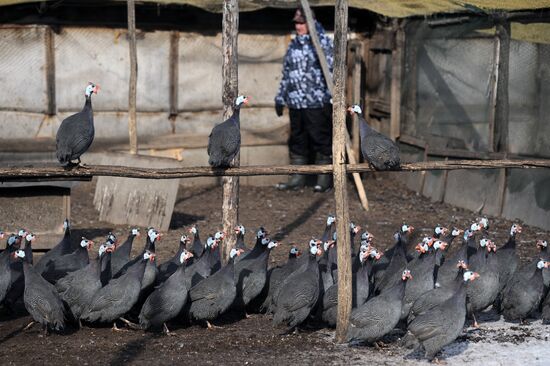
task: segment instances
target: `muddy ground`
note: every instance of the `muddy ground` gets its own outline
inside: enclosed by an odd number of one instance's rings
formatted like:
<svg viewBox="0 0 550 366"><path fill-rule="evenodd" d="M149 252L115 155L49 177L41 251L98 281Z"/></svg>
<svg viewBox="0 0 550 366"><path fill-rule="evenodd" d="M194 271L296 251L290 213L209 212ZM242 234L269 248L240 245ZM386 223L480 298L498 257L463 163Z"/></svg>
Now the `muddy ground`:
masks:
<svg viewBox="0 0 550 366"><path fill-rule="evenodd" d="M312 327L291 335L280 336L281 330L272 328L270 318L257 313L245 320L231 313L214 323L221 329L209 330L197 325L171 324L172 336L129 330L114 333L110 327L85 327L78 331L69 329L65 334L44 336L38 326L23 330L30 320L28 316L13 317L0 309L0 364L5 365L40 364L75 365L109 365L130 364L137 365L185 363L196 364L248 364L252 365L279 364L317 365L322 364L424 364L420 353L402 349L395 343L401 334L398 330L390 335L380 347L338 345L333 342L334 332L329 329ZM297 192L278 192L271 188L242 187L240 194L240 220L248 231L245 241L249 247L253 242L253 232L260 226L265 226L273 237L283 242L272 254L272 265L285 261L291 242L304 249L309 239L322 233L327 215L335 212L333 194L313 194L309 189ZM465 228L478 214L445 204L435 203L408 190L392 176L366 179L367 190L371 210L367 213L362 210L353 188L349 186L351 219L374 234L376 246L383 249L392 244L392 234L405 222L414 226L419 234L429 234L436 224ZM444 349L442 357L448 364L511 365L550 365L550 327L535 321L529 325L507 324L489 310L483 317L480 331L468 328L456 342ZM180 188L170 229L156 249L161 262L175 253L180 235L192 224L199 225L202 239L221 227L221 189L217 187ZM83 183L73 190L72 213L76 237L83 235L96 240L112 230L122 238L127 235L128 227L117 227L100 221L92 205L94 183ZM524 262L536 254L535 239L550 237L548 232L524 225L523 233L518 237L519 251ZM505 242L512 222L491 217L490 235L500 246ZM144 242L135 242L134 253L142 249Z"/></svg>

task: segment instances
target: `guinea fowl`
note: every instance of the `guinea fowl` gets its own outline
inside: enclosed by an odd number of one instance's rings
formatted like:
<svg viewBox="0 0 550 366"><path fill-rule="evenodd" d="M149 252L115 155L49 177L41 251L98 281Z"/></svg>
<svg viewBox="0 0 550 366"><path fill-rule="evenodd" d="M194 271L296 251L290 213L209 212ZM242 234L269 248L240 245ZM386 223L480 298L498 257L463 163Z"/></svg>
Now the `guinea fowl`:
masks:
<svg viewBox="0 0 550 366"><path fill-rule="evenodd" d="M463 331L466 315L466 304L467 288L475 283L475 279L478 278L472 271L466 271L463 276L464 280L459 288L452 297L439 305L417 316L408 326L408 331L412 338L420 343L425 352L425 356L432 361L443 347L453 342ZM467 282L470 285L466 286Z"/></svg>
<svg viewBox="0 0 550 366"><path fill-rule="evenodd" d="M361 151L364 159L377 170L390 170L398 168L400 165L400 150L396 143L386 136L376 131L370 127L362 116L362 110L358 105L354 105L348 109L351 115L356 114L359 120L360 126L360 131Z"/></svg>
<svg viewBox="0 0 550 366"><path fill-rule="evenodd" d="M232 116L223 122L215 126L209 136L207 151L209 156L209 163L212 167L219 168L225 168L229 167L240 149L241 142L240 123L240 109L243 104L248 104L248 98L240 94L236 99Z"/></svg>
<svg viewBox="0 0 550 366"><path fill-rule="evenodd" d="M336 219L333 215L329 215L326 221L326 225L324 231L321 236L321 237L320 241L325 242L332 238L332 236L334 229L334 224L336 220Z"/></svg>
<svg viewBox="0 0 550 366"><path fill-rule="evenodd" d="M68 219L65 219L63 224L64 228L64 235L60 242L50 250L43 254L39 261L34 266L35 270L39 273L43 273L50 261L58 257L63 255L70 254L73 250L71 243L71 236L70 223Z"/></svg>
<svg viewBox="0 0 550 366"><path fill-rule="evenodd" d="M499 249L497 253L498 269L499 279L500 283L499 292L503 291L505 287L512 278L518 267L520 261L519 257L516 253L516 234L521 233L523 228L517 224L512 224L510 231L510 235L508 240L504 246Z"/></svg>
<svg viewBox="0 0 550 366"><path fill-rule="evenodd" d="M204 251L205 247L202 243L200 239L200 237L199 230L197 225L193 225L189 230L189 232L192 236L193 234L192 252L194 255L195 260L196 260L201 257Z"/></svg>
<svg viewBox="0 0 550 366"><path fill-rule="evenodd" d="M189 310L189 315L191 319L206 322L208 328L212 328L211 321L228 310L233 303L237 293L236 288L234 260L236 256L240 255L241 251L233 248L230 253L230 259L226 266L211 276L203 280L189 290L189 299L190 303Z"/></svg>
<svg viewBox="0 0 550 366"><path fill-rule="evenodd" d="M470 284L467 288L467 293L469 300L469 312L472 316L474 321L474 327L479 327L475 315L476 313L484 310L494 302L499 292L499 283L498 260L496 254L496 245L489 240L486 246L488 253L487 257L482 256L480 265L475 270L480 274L480 279Z"/></svg>
<svg viewBox="0 0 550 366"><path fill-rule="evenodd" d="M204 279L209 277L212 273L212 264L214 260L214 252L219 243L212 237L208 237L203 255L199 259L194 261L192 265L189 267L188 272L192 280L192 287L199 283Z"/></svg>
<svg viewBox="0 0 550 366"><path fill-rule="evenodd" d="M357 272L352 273L352 307L355 308L364 304L367 300L369 296L369 264L369 259L375 260L373 259L379 260L381 256L376 249L365 248L365 250L359 252L358 256L361 265ZM324 294L322 304L323 304L322 317L323 321L327 323L331 327L335 327L337 318L338 290L338 283L336 283L327 290Z"/></svg>
<svg viewBox="0 0 550 366"><path fill-rule="evenodd" d="M441 232L438 234L436 233L438 226L434 231L434 237L438 239L441 238L441 240L447 243L447 248L443 251L436 251L436 265L438 269L444 264L445 258L446 253L450 251L451 246L456 237L460 236L463 233L462 230L455 228L449 230L445 228L441 228Z"/></svg>
<svg viewBox="0 0 550 366"><path fill-rule="evenodd" d="M307 319L317 302L319 295L319 268L317 258L322 252L318 245L310 246L308 261L284 280L276 297L273 320L273 324L276 326L284 324L288 327L286 333L293 331L297 326Z"/></svg>
<svg viewBox="0 0 550 366"><path fill-rule="evenodd" d="M434 275L436 256L436 252L444 250L448 244L440 240L435 240L431 249L426 243L418 244L418 249L421 253L419 258L409 263L407 267L411 272L415 274L415 281L408 282L406 285L403 301L401 319L407 319L411 308L414 302L425 293L433 289L435 284Z"/></svg>
<svg viewBox="0 0 550 366"><path fill-rule="evenodd" d="M141 284L144 274L147 262L153 261L155 257L153 253L146 251L137 265L131 267L123 274L120 277L112 279L108 284L97 291L88 305L81 315L81 319L90 322L114 322L125 314L137 303L141 290ZM115 322L112 330L118 330Z"/></svg>
<svg viewBox="0 0 550 366"><path fill-rule="evenodd" d="M283 266L272 268L267 272L266 287L267 294L262 305L260 306L260 310L264 311L268 314L272 312L272 302L281 284L284 280L287 277L297 269L300 263L297 259L302 253L293 245L289 251L288 260Z"/></svg>
<svg viewBox="0 0 550 366"><path fill-rule="evenodd" d="M74 320L80 321L80 317L93 298L94 294L102 288L101 275L101 263L105 255L113 249L103 243L99 249L98 257L92 256L88 265L81 269L70 273L56 282L55 286L62 300L66 303L72 314Z"/></svg>
<svg viewBox="0 0 550 366"><path fill-rule="evenodd" d="M468 263L467 248L468 250L468 241L472 236L473 238L473 234L468 228L463 235L464 240L462 246L449 258L440 266L437 272L436 281L437 281L436 285L444 287L454 282L458 272L459 272L459 268L456 264L462 261L466 264Z"/></svg>
<svg viewBox="0 0 550 366"><path fill-rule="evenodd" d="M180 238L179 246L178 250L174 256L170 259L163 263L157 268L159 272L157 278L157 283L161 283L168 279L182 264L181 260L183 251L186 251L186 247L190 240L187 235L182 235ZM193 254L186 259L186 264L188 259L193 257Z"/></svg>
<svg viewBox="0 0 550 366"><path fill-rule="evenodd" d="M15 242L15 237L10 236L7 243L6 248L0 255L0 305L3 301L10 288L11 284L11 267L10 269L11 262L11 258L10 254L12 253L10 250L11 245ZM4 238L4 234L2 231L0 234L0 238Z"/></svg>
<svg viewBox="0 0 550 366"><path fill-rule="evenodd" d="M223 231L219 231L214 234L214 238L218 244L214 249L212 258L211 259L211 273L214 273L221 269L221 249L220 245L223 241L225 238L225 234Z"/></svg>
<svg viewBox="0 0 550 366"><path fill-rule="evenodd" d="M113 274L117 274L130 260L131 250L132 252L133 243L136 237L140 237L140 232L139 228L133 228L130 232L126 240L123 244L116 246L116 250L111 254L111 269Z"/></svg>
<svg viewBox="0 0 550 366"><path fill-rule="evenodd" d="M479 247L476 253L470 256L468 260L469 266L472 270L477 270L486 263L486 259L488 255L488 245L490 244L494 246L494 244L491 240L486 238L482 238L479 242Z"/></svg>
<svg viewBox="0 0 550 366"><path fill-rule="evenodd" d="M242 225L238 225L235 229L235 233L237 236L235 249L240 249L247 252L248 248L246 246L244 239L245 233L246 231L244 226Z"/></svg>
<svg viewBox="0 0 550 366"><path fill-rule="evenodd" d="M256 257L248 256L235 264L235 273L237 293L235 304L235 307L239 309L245 309L262 291L266 283L267 277L267 271L268 261L271 250L278 246L278 242L269 240L267 244L264 247L263 253Z"/></svg>
<svg viewBox="0 0 550 366"><path fill-rule="evenodd" d="M17 310L18 308L22 308L22 306L18 306L18 302L21 301L24 294L25 283L24 276L23 265L21 261L15 261L10 264L11 272L10 276L11 280L10 288L5 297L5 303L7 307L13 310ZM35 235L31 233L27 233L25 236L25 243L24 250L26 261L31 264L33 264L33 259L32 242L36 239Z"/></svg>
<svg viewBox="0 0 550 366"><path fill-rule="evenodd" d="M102 254L100 262L100 277L101 285L104 286L112 279L113 272L112 271L112 254L115 249L116 245L109 239L106 243L102 244L100 247Z"/></svg>
<svg viewBox="0 0 550 366"><path fill-rule="evenodd" d="M40 323L46 332L50 330L61 331L65 328L64 306L54 286L46 281L40 274L36 272L32 265L29 263L23 250L17 250L13 255L23 261L23 269L25 286L23 298L26 309L32 317L34 321Z"/></svg>
<svg viewBox="0 0 550 366"><path fill-rule="evenodd" d="M254 247L250 250L245 250L237 259L236 257L236 262L237 262L244 259L245 258L249 255L253 257L257 256L263 252L263 247L270 241L267 238L268 231L263 227L260 227L257 232L256 235L256 241Z"/></svg>
<svg viewBox="0 0 550 366"><path fill-rule="evenodd" d="M397 242L392 251L392 256L390 262L384 271L383 276L379 279L375 278L375 283L374 292L377 294L382 292L386 289L394 287L397 284L401 283L401 275L404 269L406 269L408 263L406 257L402 237L400 233L396 233L396 240Z"/></svg>
<svg viewBox="0 0 550 366"><path fill-rule="evenodd" d="M60 256L51 260L48 264L42 275L48 282L55 284L56 281L70 272L76 271L86 266L89 262L89 256L88 252L94 243L86 238L82 237L79 248L72 253Z"/></svg>
<svg viewBox="0 0 550 366"><path fill-rule="evenodd" d="M399 282L395 283L379 295L370 299L362 305L353 310L350 317L349 327L347 337L348 342L354 342L361 341L371 343L381 338L393 330L400 320L401 315L402 301L405 290L405 286L407 281L413 278L409 270L404 270L399 273Z"/></svg>
<svg viewBox="0 0 550 366"><path fill-rule="evenodd" d="M505 290L502 303L503 313L505 320L510 321L515 320L524 321L531 313L537 309L543 297L545 288L542 275L542 270L549 267L550 263L540 259L535 266L531 266L531 273L517 273L508 285Z"/></svg>
<svg viewBox="0 0 550 366"><path fill-rule="evenodd" d="M460 260L453 265L457 269L455 277L452 281L436 287L426 292L421 296L415 300L409 312L407 322L409 323L417 316L421 313L423 313L439 305L453 296L461 285L463 281L463 276L468 267L465 260ZM474 272L476 277L480 275Z"/></svg>
<svg viewBox="0 0 550 366"><path fill-rule="evenodd" d="M94 127L91 95L94 93L98 94L99 86L90 82L86 88L85 93L85 103L83 108L80 112L70 116L63 120L57 132L56 139L56 156L60 163L65 166L71 165L73 160L77 160L76 164L80 164L80 156L87 151L93 141L95 132Z"/></svg>
<svg viewBox="0 0 550 366"><path fill-rule="evenodd" d="M178 316L187 300L191 281L186 272L186 264L189 259L193 257L193 254L185 249L182 249L178 260L179 264L175 271L159 286L149 295L142 307L139 316L140 326L144 329L164 327L164 332L169 333L168 327L166 326L166 322Z"/></svg>
<svg viewBox="0 0 550 366"><path fill-rule="evenodd" d="M394 233L394 245L388 249L384 252L384 256L376 263L373 269L374 277L374 282L379 283L384 276L385 271L389 264L393 255L395 248L399 245L406 250L407 246L411 240L414 233L414 227L410 225L403 224L400 229L400 230Z"/></svg>

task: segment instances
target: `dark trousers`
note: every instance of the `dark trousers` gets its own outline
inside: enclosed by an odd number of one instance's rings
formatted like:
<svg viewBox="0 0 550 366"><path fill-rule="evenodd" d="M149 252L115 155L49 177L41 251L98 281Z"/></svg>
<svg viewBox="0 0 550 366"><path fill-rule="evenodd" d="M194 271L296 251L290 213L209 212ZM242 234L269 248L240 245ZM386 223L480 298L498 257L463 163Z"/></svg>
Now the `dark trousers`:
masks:
<svg viewBox="0 0 550 366"><path fill-rule="evenodd" d="M332 105L329 104L322 108L296 109L289 109L290 122L291 128L289 142L288 140L289 149L292 153L303 156L310 156L310 152L320 153L326 156L332 156Z"/></svg>

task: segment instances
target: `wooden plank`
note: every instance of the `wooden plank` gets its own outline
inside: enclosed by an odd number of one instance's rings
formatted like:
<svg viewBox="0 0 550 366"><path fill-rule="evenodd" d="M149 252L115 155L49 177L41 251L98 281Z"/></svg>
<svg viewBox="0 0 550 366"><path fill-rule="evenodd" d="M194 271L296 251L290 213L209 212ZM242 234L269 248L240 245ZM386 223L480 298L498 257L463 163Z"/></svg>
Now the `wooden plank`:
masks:
<svg viewBox="0 0 550 366"><path fill-rule="evenodd" d="M47 99L47 109L46 114L50 116L57 114L56 103L56 93L55 70L55 42L53 30L49 27L45 27L45 40L46 62L46 77Z"/></svg>
<svg viewBox="0 0 550 366"><path fill-rule="evenodd" d="M391 104L390 127L390 138L395 141L400 134L401 116L401 96L402 74L404 59L404 54L405 34L402 26L398 23L399 19L395 21L396 26L395 33L395 42L394 49L392 53L392 66L391 91L390 106Z"/></svg>
<svg viewBox="0 0 550 366"><path fill-rule="evenodd" d="M238 94L238 38L239 16L239 8L237 0L224 0L222 26L222 52L223 56L222 73L223 84L222 95L222 99L224 107L224 119L229 118L233 112L234 102ZM238 224L239 214L239 177L223 177L223 192L222 215L223 230L227 234L222 247L222 257L226 262L229 257L230 250L234 247L236 240L234 229ZM238 153L234 159L232 165L236 167L240 166L240 153Z"/></svg>
<svg viewBox="0 0 550 366"><path fill-rule="evenodd" d="M130 67L129 92L128 105L128 114L130 154L137 154L138 149L137 140L136 106L137 82L137 60L136 37L135 0L127 0L128 35L129 45Z"/></svg>
<svg viewBox="0 0 550 366"><path fill-rule="evenodd" d="M0 167L0 182L21 181L27 181L33 179L42 179L46 181L69 180L89 179L95 176L103 176L122 177L142 179L167 179L201 177L235 176L276 175L303 174L314 175L332 173L333 165L293 165L265 166L259 165L221 169L215 169L211 167L181 167L160 169L156 168L101 165L88 165L84 167L76 167L70 170L66 170L55 164L48 165L43 164L39 166L20 166ZM462 160L434 161L411 163L402 163L400 168L389 172L419 171L428 170L486 169L512 168L516 169L531 168L550 168L550 159L532 159L508 160ZM375 172L366 162L361 164L339 164L345 166L347 172ZM176 163L173 159L168 159Z"/></svg>
<svg viewBox="0 0 550 366"><path fill-rule="evenodd" d="M337 0L335 7L335 24L334 47L335 54L334 67L333 120L333 168L335 195L338 241L338 299L336 341L342 343L346 341L347 334L352 305L352 290L351 257L348 200L346 173L346 142L348 138L346 130L345 117L346 112L345 97L346 63L348 16L348 5L347 0Z"/></svg>

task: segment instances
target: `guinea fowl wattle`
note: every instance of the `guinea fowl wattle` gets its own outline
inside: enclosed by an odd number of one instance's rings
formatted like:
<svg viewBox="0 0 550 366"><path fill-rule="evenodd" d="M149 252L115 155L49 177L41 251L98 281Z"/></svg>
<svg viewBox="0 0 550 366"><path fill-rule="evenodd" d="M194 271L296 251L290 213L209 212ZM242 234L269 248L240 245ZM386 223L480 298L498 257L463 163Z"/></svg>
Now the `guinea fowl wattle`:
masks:
<svg viewBox="0 0 550 366"><path fill-rule="evenodd" d="M79 112L64 119L61 124L57 132L56 139L56 155L58 160L62 165L67 166L73 164L72 160L77 160L76 164L80 164L80 156L87 151L93 141L95 132L94 128L92 104L91 101L91 95L99 92L99 86L90 82L86 88L85 93L85 103L83 109Z"/></svg>
<svg viewBox="0 0 550 366"><path fill-rule="evenodd" d="M241 95L236 98L236 99L232 116L223 122L215 126L209 136L207 151L209 156L209 163L212 167L219 168L225 168L229 167L240 149L241 142L240 125L240 109L243 104L248 104L248 97Z"/></svg>
<svg viewBox="0 0 550 366"><path fill-rule="evenodd" d="M376 131L370 127L362 116L362 110L358 105L354 105L347 110L352 114L357 114L360 122L360 130L361 150L364 159L377 170L390 170L398 168L400 165L400 150L396 143L386 136Z"/></svg>

